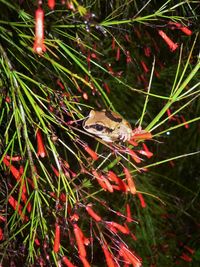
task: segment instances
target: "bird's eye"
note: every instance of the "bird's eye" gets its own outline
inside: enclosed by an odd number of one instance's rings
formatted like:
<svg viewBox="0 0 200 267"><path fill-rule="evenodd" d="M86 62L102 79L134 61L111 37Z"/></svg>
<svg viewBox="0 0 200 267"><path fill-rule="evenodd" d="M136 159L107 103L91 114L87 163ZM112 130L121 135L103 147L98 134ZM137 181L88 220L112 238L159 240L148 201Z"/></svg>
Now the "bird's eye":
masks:
<svg viewBox="0 0 200 267"><path fill-rule="evenodd" d="M95 128L97 131L103 131L104 127L103 125L97 124L96 123Z"/></svg>

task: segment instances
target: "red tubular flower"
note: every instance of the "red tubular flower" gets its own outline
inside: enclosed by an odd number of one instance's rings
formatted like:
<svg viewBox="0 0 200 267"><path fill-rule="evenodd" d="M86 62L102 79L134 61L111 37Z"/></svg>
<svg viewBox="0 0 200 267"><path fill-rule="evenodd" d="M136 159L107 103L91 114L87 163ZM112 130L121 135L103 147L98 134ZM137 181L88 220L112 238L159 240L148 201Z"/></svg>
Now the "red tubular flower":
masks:
<svg viewBox="0 0 200 267"><path fill-rule="evenodd" d="M21 156L12 156L12 157L8 155L5 155L5 158L10 161L20 161L22 159Z"/></svg>
<svg viewBox="0 0 200 267"><path fill-rule="evenodd" d="M42 136L40 129L37 129L36 135L37 143L37 155L43 158L46 156L46 152L43 141Z"/></svg>
<svg viewBox="0 0 200 267"><path fill-rule="evenodd" d="M137 239L137 237L132 233L130 233L131 236L134 241L138 240Z"/></svg>
<svg viewBox="0 0 200 267"><path fill-rule="evenodd" d="M141 160L135 152L129 148L125 149L127 150L128 154L130 154L131 157L136 163L140 163L141 161Z"/></svg>
<svg viewBox="0 0 200 267"><path fill-rule="evenodd" d="M182 259L187 262L191 262L192 260L193 259L186 254L184 253L179 257Z"/></svg>
<svg viewBox="0 0 200 267"><path fill-rule="evenodd" d="M120 59L120 47L117 47L116 61L119 61Z"/></svg>
<svg viewBox="0 0 200 267"><path fill-rule="evenodd" d="M48 0L48 4L49 8L53 10L55 6L55 0Z"/></svg>
<svg viewBox="0 0 200 267"><path fill-rule="evenodd" d="M6 218L5 217L0 215L0 221L5 222L6 220Z"/></svg>
<svg viewBox="0 0 200 267"><path fill-rule="evenodd" d="M5 99L6 103L11 103L11 100L9 96L5 96L7 97Z"/></svg>
<svg viewBox="0 0 200 267"><path fill-rule="evenodd" d="M124 267L129 266L131 265L131 261L130 260L127 256L125 252L120 248L119 251L119 256L122 257L123 257L124 265Z"/></svg>
<svg viewBox="0 0 200 267"><path fill-rule="evenodd" d="M146 203L142 194L141 193L137 193L139 199L141 204L141 207L144 208L146 207Z"/></svg>
<svg viewBox="0 0 200 267"><path fill-rule="evenodd" d="M109 229L112 233L117 234L118 232L118 231L112 224L108 224L107 222L107 228L109 228Z"/></svg>
<svg viewBox="0 0 200 267"><path fill-rule="evenodd" d="M20 169L20 171L16 169L13 165L10 165L10 162L4 157L3 161L6 166L10 168L11 173L12 173L16 180L22 182L22 180L20 179L23 174L23 171L22 173ZM23 183L22 186L22 193L21 197L22 201L26 204L27 204L27 207L28 212L32 211L31 210L31 205L29 201L28 205L27 202L26 192L27 192L25 183Z"/></svg>
<svg viewBox="0 0 200 267"><path fill-rule="evenodd" d="M169 120L177 120L174 118L175 117L171 115L171 110L169 109L167 109L167 115Z"/></svg>
<svg viewBox="0 0 200 267"><path fill-rule="evenodd" d="M102 220L102 218L96 213L95 213L93 209L92 209L90 204L89 203L86 207L86 210L91 217L96 221L98 222Z"/></svg>
<svg viewBox="0 0 200 267"><path fill-rule="evenodd" d="M59 87L63 90L65 89L65 88L63 84L60 80L60 78L59 80L58 78L56 82Z"/></svg>
<svg viewBox="0 0 200 267"><path fill-rule="evenodd" d="M129 234L130 232L128 228L121 225L115 222L107 222L107 225L110 225L118 230L124 234Z"/></svg>
<svg viewBox="0 0 200 267"><path fill-rule="evenodd" d="M181 118L183 122L184 124L185 122L184 126L187 130L189 127L189 125L186 121L185 117L182 115L181 114Z"/></svg>
<svg viewBox="0 0 200 267"><path fill-rule="evenodd" d="M62 193L60 195L60 200L65 203L66 203L67 199L67 198L66 194Z"/></svg>
<svg viewBox="0 0 200 267"><path fill-rule="evenodd" d="M17 200L15 200L11 195L8 199L8 201L13 208L14 209L15 209L22 218L23 220L24 218L24 214L22 213L22 209L23 209L21 204L19 204Z"/></svg>
<svg viewBox="0 0 200 267"><path fill-rule="evenodd" d="M97 160L98 158L98 154L94 151L88 146L85 145L84 148L85 151L91 156L93 160Z"/></svg>
<svg viewBox="0 0 200 267"><path fill-rule="evenodd" d="M128 64L132 62L132 57L131 59L130 51L127 50L126 53L126 63Z"/></svg>
<svg viewBox="0 0 200 267"><path fill-rule="evenodd" d="M186 245L184 245L184 247L190 254L194 254L195 252L195 250L190 247Z"/></svg>
<svg viewBox="0 0 200 267"><path fill-rule="evenodd" d="M128 259L129 261L130 262L131 262L134 267L138 267L142 266L142 263L140 259L135 255L122 243L120 245L120 254L125 258L123 259Z"/></svg>
<svg viewBox="0 0 200 267"><path fill-rule="evenodd" d="M101 187L106 191L108 190L107 186L104 181L102 175L99 175L97 171L95 170L92 171L93 176L94 176Z"/></svg>
<svg viewBox="0 0 200 267"><path fill-rule="evenodd" d="M146 47L145 46L144 51L146 57L150 57L151 53L151 49L148 47Z"/></svg>
<svg viewBox="0 0 200 267"><path fill-rule="evenodd" d="M130 191L132 194L136 194L136 188L133 180L131 175L129 171L126 167L124 167L124 171L126 178Z"/></svg>
<svg viewBox="0 0 200 267"><path fill-rule="evenodd" d="M105 88L107 93L110 93L110 89L107 83L104 83L104 88Z"/></svg>
<svg viewBox="0 0 200 267"><path fill-rule="evenodd" d="M121 191L121 188L117 185L112 185L112 188L115 190Z"/></svg>
<svg viewBox="0 0 200 267"><path fill-rule="evenodd" d="M189 36L192 35L192 31L186 27L182 26L180 29L182 32Z"/></svg>
<svg viewBox="0 0 200 267"><path fill-rule="evenodd" d="M40 242L38 238L34 238L36 239L34 241L37 246L40 246Z"/></svg>
<svg viewBox="0 0 200 267"><path fill-rule="evenodd" d="M33 49L36 53L40 55L47 50L46 49L44 42L44 12L42 8L38 8L35 13L35 39Z"/></svg>
<svg viewBox="0 0 200 267"><path fill-rule="evenodd" d="M59 172L52 164L50 165L55 175L58 177L60 176Z"/></svg>
<svg viewBox="0 0 200 267"><path fill-rule="evenodd" d="M131 215L131 211L130 206L127 202L126 207L126 221L128 222L132 222L133 221Z"/></svg>
<svg viewBox="0 0 200 267"><path fill-rule="evenodd" d="M139 150L138 153L139 153L147 157L147 158L151 158L153 155L153 153L149 151L148 146L147 148L146 144L143 143L142 145L144 150Z"/></svg>
<svg viewBox="0 0 200 267"><path fill-rule="evenodd" d="M128 143L134 146L138 146L138 143L135 141L131 139L132 140L127 141L130 142Z"/></svg>
<svg viewBox="0 0 200 267"><path fill-rule="evenodd" d="M150 71L149 70L145 62L143 61L139 62L141 63L143 69L146 73Z"/></svg>
<svg viewBox="0 0 200 267"><path fill-rule="evenodd" d="M85 257L84 257L80 255L79 256L80 260L81 260L84 267L90 267L90 265Z"/></svg>
<svg viewBox="0 0 200 267"><path fill-rule="evenodd" d="M54 242L54 248L53 249L55 253L58 253L60 246L60 226L56 223L55 235Z"/></svg>
<svg viewBox="0 0 200 267"><path fill-rule="evenodd" d="M74 213L74 214L70 216L70 220L76 222L79 220L79 215L76 213Z"/></svg>
<svg viewBox="0 0 200 267"><path fill-rule="evenodd" d="M111 253L109 252L106 244L102 244L102 246L101 246L105 256L107 265L109 267L115 267L116 265L113 259L113 257Z"/></svg>
<svg viewBox="0 0 200 267"><path fill-rule="evenodd" d="M83 239L84 245L87 246L90 244L90 239L84 236Z"/></svg>
<svg viewBox="0 0 200 267"><path fill-rule="evenodd" d="M11 165L9 161L4 157L3 159L3 163L8 167L9 167L9 168L11 172L17 181L18 180L19 180L21 176L20 172L12 165Z"/></svg>
<svg viewBox="0 0 200 267"><path fill-rule="evenodd" d="M0 241L2 241L4 237L3 231L1 227L0 228Z"/></svg>
<svg viewBox="0 0 200 267"><path fill-rule="evenodd" d="M112 184L111 184L107 178L102 175L101 176L101 177L103 181L106 186L108 191L111 193L115 192L114 191Z"/></svg>
<svg viewBox="0 0 200 267"><path fill-rule="evenodd" d="M113 36L112 41L112 50L116 49L115 48L115 38Z"/></svg>
<svg viewBox="0 0 200 267"><path fill-rule="evenodd" d="M140 133L134 133L134 134L131 140L133 139L134 141L141 140L148 140L152 139L152 134L149 132L142 132Z"/></svg>
<svg viewBox="0 0 200 267"><path fill-rule="evenodd" d="M173 42L162 30L159 30L158 32L159 34L163 39L169 47L172 52L176 50L178 48L178 44Z"/></svg>
<svg viewBox="0 0 200 267"><path fill-rule="evenodd" d="M94 59L98 59L98 57L96 53L92 52L91 54L91 58Z"/></svg>
<svg viewBox="0 0 200 267"><path fill-rule="evenodd" d="M117 175L112 171L108 171L107 176L109 180L115 182L117 185L119 182L119 177L117 177Z"/></svg>
<svg viewBox="0 0 200 267"><path fill-rule="evenodd" d="M102 188L102 190L103 188L106 192L108 189L106 185L102 179L100 177L100 179L96 177L97 181Z"/></svg>
<svg viewBox="0 0 200 267"><path fill-rule="evenodd" d="M171 110L169 109L167 109L167 115L169 120L171 120L172 119Z"/></svg>
<svg viewBox="0 0 200 267"><path fill-rule="evenodd" d="M72 264L70 260L69 260L65 255L62 259L66 266L69 267L77 267L73 264Z"/></svg>
<svg viewBox="0 0 200 267"><path fill-rule="evenodd" d="M88 64L88 69L90 69L90 65L91 55L89 50L88 53L86 60Z"/></svg>
<svg viewBox="0 0 200 267"><path fill-rule="evenodd" d="M184 33L189 36L192 35L192 31L185 26L182 25L182 24L170 21L169 24L173 26L171 27L172 31L174 29L179 29Z"/></svg>
<svg viewBox="0 0 200 267"><path fill-rule="evenodd" d="M83 239L84 236L81 229L79 228L77 224L75 224L73 225L74 229L74 233L76 240L78 248L79 255L83 257L84 259L86 256L86 252Z"/></svg>

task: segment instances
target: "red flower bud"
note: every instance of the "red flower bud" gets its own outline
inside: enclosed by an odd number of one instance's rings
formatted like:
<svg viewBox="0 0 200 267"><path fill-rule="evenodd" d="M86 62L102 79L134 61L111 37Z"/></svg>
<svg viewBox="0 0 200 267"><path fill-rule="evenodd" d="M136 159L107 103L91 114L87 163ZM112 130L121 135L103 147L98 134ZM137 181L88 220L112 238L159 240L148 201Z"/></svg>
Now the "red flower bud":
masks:
<svg viewBox="0 0 200 267"><path fill-rule="evenodd" d="M98 222L102 220L102 218L95 212L94 211L89 204L86 206L86 209L88 213L94 220Z"/></svg>
<svg viewBox="0 0 200 267"><path fill-rule="evenodd" d="M169 47L172 52L176 50L178 48L178 44L173 42L162 30L159 30L158 32L159 34L163 39Z"/></svg>
<svg viewBox="0 0 200 267"><path fill-rule="evenodd" d="M54 248L53 249L56 254L59 250L60 246L60 227L57 223L56 225L55 234L54 244Z"/></svg>
<svg viewBox="0 0 200 267"><path fill-rule="evenodd" d="M55 0L48 0L48 4L49 8L53 10L55 6Z"/></svg>
<svg viewBox="0 0 200 267"><path fill-rule="evenodd" d="M47 50L44 44L44 11L40 8L38 8L35 13L35 39L33 48L36 53L40 55Z"/></svg>

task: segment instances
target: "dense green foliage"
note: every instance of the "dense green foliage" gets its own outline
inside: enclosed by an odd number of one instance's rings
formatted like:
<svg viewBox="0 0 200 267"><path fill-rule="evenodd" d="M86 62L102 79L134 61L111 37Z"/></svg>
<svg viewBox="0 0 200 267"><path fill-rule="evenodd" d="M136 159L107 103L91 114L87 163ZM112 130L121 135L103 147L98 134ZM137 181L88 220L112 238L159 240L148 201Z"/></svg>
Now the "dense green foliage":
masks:
<svg viewBox="0 0 200 267"><path fill-rule="evenodd" d="M199 27L200 4L196 1L131 1L74 1L57 1L53 11L48 6L48 1L10 1L0 0L0 51L1 59L0 82L0 230L0 265L8 266L64 266L64 255L77 266L82 266L86 257L91 266L106 266L106 253L100 248L104 245L116 266L126 266L120 250L123 243L136 257L135 267L140 267L140 257L144 267L151 266L196 266L200 264L199 198L200 186L199 182L200 116L199 96L200 92ZM134 145L127 142L110 144L86 132L81 125L91 109L109 109L122 115L131 125L133 129L143 129L142 135L151 133L152 138L133 138ZM36 52L35 13L38 9L44 11L44 45L42 54ZM76 234L78 225L87 238L87 257L81 255ZM128 184L126 190L114 182L108 179L109 171L115 172L121 181ZM90 204L100 218L96 220L86 211ZM134 181L137 190L135 193L129 184L126 169ZM127 204L131 209L133 221L127 219ZM126 227L122 233L113 222ZM60 236L59 248L56 248L57 235ZM146 207L141 205L144 198ZM102 185L99 177L104 180Z"/></svg>

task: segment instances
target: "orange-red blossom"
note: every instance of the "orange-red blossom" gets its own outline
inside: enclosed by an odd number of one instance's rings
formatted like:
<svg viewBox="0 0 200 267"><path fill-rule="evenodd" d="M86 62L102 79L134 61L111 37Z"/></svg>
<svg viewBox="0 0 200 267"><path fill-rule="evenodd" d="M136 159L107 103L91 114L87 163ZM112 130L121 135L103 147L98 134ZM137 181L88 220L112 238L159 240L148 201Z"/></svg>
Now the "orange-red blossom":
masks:
<svg viewBox="0 0 200 267"><path fill-rule="evenodd" d="M39 7L36 11L35 14L35 39L33 49L36 53L40 55L47 50L46 49L44 42L44 13L43 9Z"/></svg>

